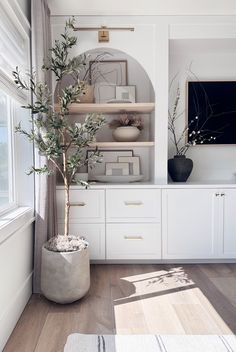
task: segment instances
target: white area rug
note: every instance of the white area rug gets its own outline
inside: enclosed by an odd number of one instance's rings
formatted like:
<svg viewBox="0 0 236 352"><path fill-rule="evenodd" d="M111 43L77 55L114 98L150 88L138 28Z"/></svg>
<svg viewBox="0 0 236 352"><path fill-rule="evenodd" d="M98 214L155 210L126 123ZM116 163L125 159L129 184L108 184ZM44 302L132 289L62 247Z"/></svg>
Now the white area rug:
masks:
<svg viewBox="0 0 236 352"><path fill-rule="evenodd" d="M68 338L63 352L236 352L236 335L89 335L76 333L68 336Z"/></svg>

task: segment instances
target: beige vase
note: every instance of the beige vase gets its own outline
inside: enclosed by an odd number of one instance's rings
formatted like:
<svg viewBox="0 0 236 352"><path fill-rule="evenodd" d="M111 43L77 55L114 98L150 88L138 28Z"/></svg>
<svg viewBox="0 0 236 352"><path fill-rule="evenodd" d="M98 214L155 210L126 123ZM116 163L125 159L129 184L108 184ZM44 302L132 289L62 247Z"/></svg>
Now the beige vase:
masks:
<svg viewBox="0 0 236 352"><path fill-rule="evenodd" d="M80 103L94 103L94 87L95 86L91 85L86 84L85 87L84 94L80 96L79 101L80 99Z"/></svg>
<svg viewBox="0 0 236 352"><path fill-rule="evenodd" d="M44 296L50 300L62 304L71 303L79 299L85 295L89 289L90 285L90 270L89 253L88 248L71 252L53 252L43 247L42 250L41 279L41 290Z"/></svg>
<svg viewBox="0 0 236 352"><path fill-rule="evenodd" d="M115 141L122 142L132 142L137 140L140 134L140 130L137 127L133 126L120 126L122 127L117 127L113 132L112 134Z"/></svg>

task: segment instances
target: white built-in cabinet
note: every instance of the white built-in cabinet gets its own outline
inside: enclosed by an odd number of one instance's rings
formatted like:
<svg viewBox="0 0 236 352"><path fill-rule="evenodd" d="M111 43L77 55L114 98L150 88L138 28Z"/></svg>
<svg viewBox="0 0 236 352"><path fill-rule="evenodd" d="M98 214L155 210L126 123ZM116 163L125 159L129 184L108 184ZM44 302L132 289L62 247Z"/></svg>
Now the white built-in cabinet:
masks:
<svg viewBox="0 0 236 352"><path fill-rule="evenodd" d="M71 211L70 222L70 234L86 236L90 244L90 256L92 260L112 260L116 261L129 260L150 260L154 261L167 260L201 260L236 259L236 189L226 188L163 188L159 187L147 188L138 188L133 187L117 188L92 189L86 190L73 187L70 192ZM59 232L63 233L64 209L64 192L61 186L57 188L57 205Z"/></svg>
<svg viewBox="0 0 236 352"><path fill-rule="evenodd" d="M79 190L72 189L70 192L70 201L71 205L70 218L70 234L84 236L90 244L90 256L92 260L102 260L107 259L111 260L130 259L161 259L161 189L120 189L98 190ZM64 212L64 193L63 189L57 189L57 208L59 233L63 233Z"/></svg>
<svg viewBox="0 0 236 352"><path fill-rule="evenodd" d="M218 192L219 194L218 198L219 206L219 252L220 256L227 258L236 258L236 189L223 189Z"/></svg>
<svg viewBox="0 0 236 352"><path fill-rule="evenodd" d="M70 193L70 201L71 205L70 214L70 234L83 236L88 240L89 244L90 258L96 260L101 260L105 259L105 196L103 190L72 190ZM57 190L57 206L58 228L58 233L63 234L64 218L64 190Z"/></svg>
<svg viewBox="0 0 236 352"><path fill-rule="evenodd" d="M217 211L217 201L214 190L200 189L171 189L163 191L163 258L168 259L187 259L210 258L214 257L216 244L215 232L217 223L217 219L216 215Z"/></svg>
<svg viewBox="0 0 236 352"><path fill-rule="evenodd" d="M120 259L161 259L161 189L137 189L112 189L106 190L106 258L115 260Z"/></svg>
<svg viewBox="0 0 236 352"><path fill-rule="evenodd" d="M236 189L169 189L163 191L162 197L163 201L163 221L162 225L163 251L163 259L216 259L225 258L232 259L236 257Z"/></svg>

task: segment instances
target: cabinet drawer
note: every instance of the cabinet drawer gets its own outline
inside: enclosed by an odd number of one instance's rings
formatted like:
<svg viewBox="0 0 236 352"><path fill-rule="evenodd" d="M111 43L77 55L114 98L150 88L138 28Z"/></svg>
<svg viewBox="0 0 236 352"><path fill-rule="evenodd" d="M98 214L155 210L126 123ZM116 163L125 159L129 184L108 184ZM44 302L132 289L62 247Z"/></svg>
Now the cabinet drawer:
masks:
<svg viewBox="0 0 236 352"><path fill-rule="evenodd" d="M78 236L79 235L85 237L86 239L89 243L89 247L90 259L95 260L101 259L105 259L105 225L103 224L76 224L74 223L70 225L70 234ZM63 234L64 224L59 222L58 226L58 230L59 234Z"/></svg>
<svg viewBox="0 0 236 352"><path fill-rule="evenodd" d="M161 237L160 224L147 224L143 223L135 224L130 224L108 224L106 230L106 258L109 259L161 259Z"/></svg>
<svg viewBox="0 0 236 352"><path fill-rule="evenodd" d="M107 190L106 197L106 205L107 221L110 222L159 222L161 217L161 191L156 189L134 189L130 190L119 189L115 190Z"/></svg>
<svg viewBox="0 0 236 352"><path fill-rule="evenodd" d="M104 190L70 190L70 202L72 205L70 209L70 223L76 222L85 223L93 223L104 222L105 205L104 200ZM59 222L64 219L64 190L57 190L57 206L58 218Z"/></svg>

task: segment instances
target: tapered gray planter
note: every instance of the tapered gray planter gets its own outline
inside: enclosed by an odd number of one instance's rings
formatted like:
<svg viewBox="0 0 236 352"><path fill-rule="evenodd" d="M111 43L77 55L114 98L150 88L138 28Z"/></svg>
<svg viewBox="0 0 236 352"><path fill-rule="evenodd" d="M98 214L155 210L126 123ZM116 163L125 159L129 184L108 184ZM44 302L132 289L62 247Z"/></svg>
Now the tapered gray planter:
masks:
<svg viewBox="0 0 236 352"><path fill-rule="evenodd" d="M90 285L90 268L88 247L79 251L67 252L56 252L50 251L43 247L42 250L41 279L41 290L45 297L54 302L64 304L73 302L84 296L89 289Z"/></svg>

